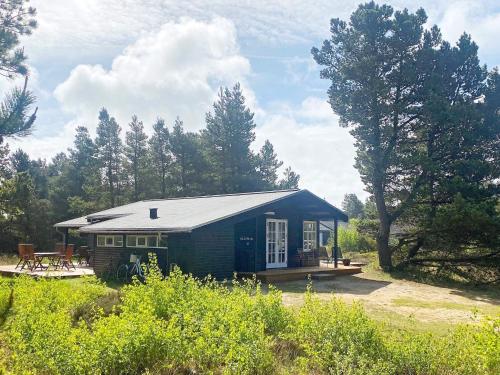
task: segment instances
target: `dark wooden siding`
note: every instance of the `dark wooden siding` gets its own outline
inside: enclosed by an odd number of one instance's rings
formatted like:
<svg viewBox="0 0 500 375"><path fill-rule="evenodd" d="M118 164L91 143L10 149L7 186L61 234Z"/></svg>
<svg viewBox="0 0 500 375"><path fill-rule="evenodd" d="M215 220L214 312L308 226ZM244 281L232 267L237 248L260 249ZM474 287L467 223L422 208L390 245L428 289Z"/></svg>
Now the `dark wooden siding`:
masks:
<svg viewBox="0 0 500 375"><path fill-rule="evenodd" d="M194 245L192 240L191 233L177 233L173 234L168 234L168 254L167 267L170 268L170 265L174 264L178 266L184 273L194 273L195 270L194 265L195 252Z"/></svg>
<svg viewBox="0 0 500 375"><path fill-rule="evenodd" d="M234 225L227 225L215 224L200 228L192 232L192 238L195 251L195 258L193 264L194 269L193 274L199 277L203 277L210 274L218 279L231 278L235 270L235 252Z"/></svg>

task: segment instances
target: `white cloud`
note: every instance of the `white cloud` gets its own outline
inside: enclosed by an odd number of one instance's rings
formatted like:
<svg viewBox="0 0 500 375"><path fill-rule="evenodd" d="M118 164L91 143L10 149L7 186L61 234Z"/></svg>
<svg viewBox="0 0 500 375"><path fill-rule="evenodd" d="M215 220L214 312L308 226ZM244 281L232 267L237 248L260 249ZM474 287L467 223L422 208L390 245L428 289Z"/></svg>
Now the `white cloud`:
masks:
<svg viewBox="0 0 500 375"><path fill-rule="evenodd" d="M257 140L255 148L259 149L267 138L272 142L280 159L301 175L300 187L308 189L336 205L340 205L345 193L355 192L362 200L369 195L363 190L363 185L357 172L354 167L355 150L352 137L347 129L338 126L338 117L333 114L331 109L325 101L317 97L307 97L296 111L281 107L275 112L268 113L267 119L262 126L257 127Z"/></svg>
<svg viewBox="0 0 500 375"><path fill-rule="evenodd" d="M498 46L498 36L500 32L500 12L498 8L495 10L487 6L485 2L473 1L456 1L445 9L438 19L430 19L438 23L443 33L444 38L454 44L464 32L471 34L472 38L480 47L479 52L480 56L488 62L492 66L500 64L500 52Z"/></svg>
<svg viewBox="0 0 500 375"><path fill-rule="evenodd" d="M178 114L184 121L187 128L193 130L199 129L203 124L205 112L209 109L219 87L223 85L230 86L240 80L245 87L246 78L250 73L250 62L240 55L234 25L226 19L216 18L207 23L185 18L177 22L167 23L157 32L146 35L127 47L119 56L115 57L109 70L99 65L80 65L73 69L67 79L56 88L54 93L61 105L62 109L73 114L90 125L95 122L99 109L104 106L123 126L128 122L132 114L136 114L148 124L152 123L157 116L161 116L171 123ZM244 91L252 101L253 95L249 89Z"/></svg>
<svg viewBox="0 0 500 375"><path fill-rule="evenodd" d="M244 93L253 109L260 113L253 93L248 87L246 79L251 72L250 62L240 54L235 28L231 21L221 18L215 18L209 22L202 22L184 18L178 21L164 24L157 32L145 34L113 59L110 70L98 65L81 64L75 67L66 79L55 88L54 95L62 111L72 118L59 132L44 136L32 136L21 140L11 141L12 148L19 147L27 150L34 157L50 157L70 146L73 140L74 130L77 125L85 125L93 132L96 128L98 111L104 106L116 118L124 130L133 114L137 114L149 131L154 120L160 115L171 125L178 114L184 121L187 129L196 130L203 126L205 113L209 110L221 85L231 86L239 80L242 84Z"/></svg>

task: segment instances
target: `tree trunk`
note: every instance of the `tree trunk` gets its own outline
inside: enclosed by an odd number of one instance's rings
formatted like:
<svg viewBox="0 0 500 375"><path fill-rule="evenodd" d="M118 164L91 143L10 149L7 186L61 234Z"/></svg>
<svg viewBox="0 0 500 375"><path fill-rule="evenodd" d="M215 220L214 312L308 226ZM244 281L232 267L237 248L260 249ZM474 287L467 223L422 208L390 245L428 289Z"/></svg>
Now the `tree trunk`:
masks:
<svg viewBox="0 0 500 375"><path fill-rule="evenodd" d="M379 226L376 241L377 239L377 247L380 267L384 270L388 270L392 269L392 253L389 244L389 239L391 222L391 218L387 210L387 207L385 202L383 176L381 170L382 171L379 154L377 154L376 159L380 161L376 165L376 170L374 174L374 195L379 221Z"/></svg>
<svg viewBox="0 0 500 375"><path fill-rule="evenodd" d="M392 255L391 250L389 246L390 224L388 217L380 220L379 228L377 235L377 245L379 261L380 267L384 270L388 270L392 269Z"/></svg>

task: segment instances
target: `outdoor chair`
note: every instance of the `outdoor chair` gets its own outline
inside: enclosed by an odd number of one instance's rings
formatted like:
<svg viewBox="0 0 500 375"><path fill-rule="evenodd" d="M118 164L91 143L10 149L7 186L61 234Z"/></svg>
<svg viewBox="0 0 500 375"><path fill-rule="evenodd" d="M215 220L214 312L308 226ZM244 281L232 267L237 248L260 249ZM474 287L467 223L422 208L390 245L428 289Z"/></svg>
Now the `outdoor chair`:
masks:
<svg viewBox="0 0 500 375"><path fill-rule="evenodd" d="M72 261L74 246L73 244L70 244L66 245L66 250L64 254L59 256L59 260L58 264L55 265L56 269L65 267L69 271L70 267L74 268L72 269L76 269L76 268Z"/></svg>
<svg viewBox="0 0 500 375"><path fill-rule="evenodd" d="M24 244L24 249L26 258L30 261L29 262L30 268L29 266L30 271L32 271L38 268L42 270L47 268L43 266L42 261L43 257L37 257L34 251L34 245L32 244Z"/></svg>
<svg viewBox="0 0 500 375"><path fill-rule="evenodd" d="M20 270L22 270L26 267L30 269L32 268L32 264L34 261L34 259L31 259L30 256L28 249L28 246L34 246L30 244L20 244L22 243L18 244L18 249L19 261L15 268L17 268L16 269L20 267Z"/></svg>
<svg viewBox="0 0 500 375"><path fill-rule="evenodd" d="M320 246L319 249L319 257L320 261L324 261L328 264L333 262L333 256L330 256L328 253L327 247L325 246Z"/></svg>
<svg viewBox="0 0 500 375"><path fill-rule="evenodd" d="M64 243L57 243L55 244L54 253L55 253L59 254L51 258L51 265L57 268L61 260L65 255L65 250Z"/></svg>
<svg viewBox="0 0 500 375"><path fill-rule="evenodd" d="M89 248L86 246L80 246L77 251L77 262L79 266L85 265L86 266L90 266L90 259L91 255L89 252Z"/></svg>

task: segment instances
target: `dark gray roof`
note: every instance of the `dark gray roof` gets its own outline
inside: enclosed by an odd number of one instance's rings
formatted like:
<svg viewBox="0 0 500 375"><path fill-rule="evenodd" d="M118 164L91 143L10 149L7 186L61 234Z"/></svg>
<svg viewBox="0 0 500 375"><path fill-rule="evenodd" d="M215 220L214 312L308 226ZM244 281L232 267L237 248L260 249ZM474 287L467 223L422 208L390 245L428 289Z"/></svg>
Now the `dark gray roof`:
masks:
<svg viewBox="0 0 500 375"><path fill-rule="evenodd" d="M79 228L80 232L87 233L120 232L132 231L149 232L188 232L196 228L219 221L291 196L307 190L296 190L288 190L220 195L152 200L141 201L113 208L88 215L84 217L55 224L55 227L70 227ZM151 219L149 215L149 208L158 208L158 219Z"/></svg>

